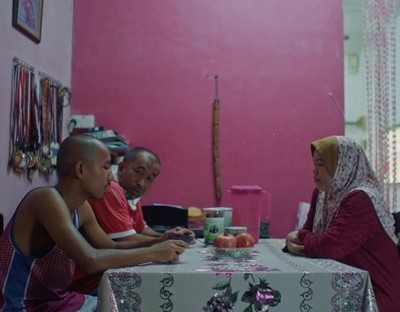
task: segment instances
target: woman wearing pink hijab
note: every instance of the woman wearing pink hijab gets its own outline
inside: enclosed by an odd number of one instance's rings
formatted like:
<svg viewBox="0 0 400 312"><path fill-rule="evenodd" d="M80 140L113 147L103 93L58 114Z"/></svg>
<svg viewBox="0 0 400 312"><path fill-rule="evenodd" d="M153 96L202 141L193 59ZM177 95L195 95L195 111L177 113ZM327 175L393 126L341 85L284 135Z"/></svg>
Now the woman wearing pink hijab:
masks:
<svg viewBox="0 0 400 312"><path fill-rule="evenodd" d="M349 138L341 136L331 136L311 143L311 149L314 166L313 172L316 189L313 194L309 213L306 221L302 229L288 233L286 240L287 250L292 254L317 258L329 258L368 271L370 275L379 311L384 312L398 312L400 308L400 258L397 251L398 240L394 233L394 221L388 205L385 201L380 185L370 164L362 149L356 142Z"/></svg>

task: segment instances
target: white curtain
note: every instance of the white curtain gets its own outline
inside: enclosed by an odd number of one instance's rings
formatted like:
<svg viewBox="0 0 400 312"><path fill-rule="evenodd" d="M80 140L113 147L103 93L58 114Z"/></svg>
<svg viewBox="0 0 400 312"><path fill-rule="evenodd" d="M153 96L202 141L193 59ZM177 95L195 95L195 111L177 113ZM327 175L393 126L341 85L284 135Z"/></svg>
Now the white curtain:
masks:
<svg viewBox="0 0 400 312"><path fill-rule="evenodd" d="M398 174L400 166L397 162L397 151L400 147L400 137L396 135L397 120L396 115L396 95L400 90L397 80L396 73L396 12L397 0L362 0L362 5L364 46L366 73L366 95L368 111L367 116L368 142L367 153L379 179L382 183L385 195L393 211L397 210L397 184L400 178Z"/></svg>

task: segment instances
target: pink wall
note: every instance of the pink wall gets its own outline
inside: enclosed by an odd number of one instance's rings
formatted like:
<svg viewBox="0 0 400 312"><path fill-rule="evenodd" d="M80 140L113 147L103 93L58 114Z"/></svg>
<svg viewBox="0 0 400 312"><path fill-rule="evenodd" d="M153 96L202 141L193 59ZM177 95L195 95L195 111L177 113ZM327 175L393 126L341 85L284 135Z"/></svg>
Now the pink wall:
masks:
<svg viewBox="0 0 400 312"><path fill-rule="evenodd" d="M217 205L214 194L212 168L212 104L215 92L214 76L219 75L220 121L220 150L223 196L220 205L230 205L230 199L227 190L233 184L258 185L272 193L271 234L281 238L294 227L298 202L309 200L313 188L309 142L319 137L343 133L343 56L342 9L340 0L271 0L267 1L197 0L142 1L136 0L97 0L95 6L87 1L75 1L74 15L73 90L72 112L83 114L95 114L96 124L114 129L128 139L132 145L141 145L154 149L162 159L162 171L144 201L148 203L157 202L204 207Z"/></svg>
<svg viewBox="0 0 400 312"><path fill-rule="evenodd" d="M0 94L0 175L0 196L1 200L0 211L5 217L5 223L8 223L18 204L27 191L35 187L55 183L55 174L50 175L47 179L38 175L32 182L28 180L27 174L16 174L9 166L9 139L11 99L11 91L13 56L18 57L35 68L36 74L41 71L59 81L62 85L70 87L71 78L72 44L72 24L73 0L58 0L44 1L41 43L37 44L12 27L12 0L1 0L0 5ZM64 111L64 117L69 115L70 111L68 106Z"/></svg>

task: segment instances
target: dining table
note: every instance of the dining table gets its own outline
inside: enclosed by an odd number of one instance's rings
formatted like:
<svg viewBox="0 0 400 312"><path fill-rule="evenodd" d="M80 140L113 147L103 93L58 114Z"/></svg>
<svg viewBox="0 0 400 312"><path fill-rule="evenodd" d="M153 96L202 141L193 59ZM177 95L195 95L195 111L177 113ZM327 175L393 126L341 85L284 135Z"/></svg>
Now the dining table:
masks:
<svg viewBox="0 0 400 312"><path fill-rule="evenodd" d="M302 257L283 252L285 239L261 239L254 247L245 249L241 248L227 250L207 245L201 240L186 249L176 262L164 264L151 263L135 266L108 270L104 273L98 289L98 311L116 311L167 312L171 311L184 312L240 311L247 312L266 311L299 312L326 312L330 311L345 312L373 312L378 311L369 273L363 270L343 264L334 260Z"/></svg>

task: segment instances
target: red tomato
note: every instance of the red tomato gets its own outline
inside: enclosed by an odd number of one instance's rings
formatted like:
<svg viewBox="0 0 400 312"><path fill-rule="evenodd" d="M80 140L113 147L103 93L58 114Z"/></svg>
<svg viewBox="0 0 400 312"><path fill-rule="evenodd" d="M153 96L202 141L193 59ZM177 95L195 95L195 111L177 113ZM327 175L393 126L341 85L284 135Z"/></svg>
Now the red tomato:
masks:
<svg viewBox="0 0 400 312"><path fill-rule="evenodd" d="M213 246L219 248L235 248L237 243L236 238L232 235L227 233L223 233L216 236L213 241Z"/></svg>
<svg viewBox="0 0 400 312"><path fill-rule="evenodd" d="M250 233L244 232L245 233L240 233L235 236L236 241L237 243L237 247L241 248L245 248L252 247L255 245L255 241L253 237Z"/></svg>

